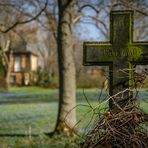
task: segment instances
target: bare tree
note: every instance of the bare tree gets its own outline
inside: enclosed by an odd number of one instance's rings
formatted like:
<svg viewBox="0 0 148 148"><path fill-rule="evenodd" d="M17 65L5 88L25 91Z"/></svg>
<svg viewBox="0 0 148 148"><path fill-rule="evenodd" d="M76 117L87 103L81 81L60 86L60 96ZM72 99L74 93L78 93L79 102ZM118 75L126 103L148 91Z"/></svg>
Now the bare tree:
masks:
<svg viewBox="0 0 148 148"><path fill-rule="evenodd" d="M72 33L73 23L73 17L74 7L75 0L70 1L68 0L63 1L59 0L58 1L58 9L59 13L58 14L59 18L58 23L58 36L57 40L58 46L58 53L59 73L59 83L60 87L59 94L59 106L57 122L56 126L55 131L62 132L67 132L69 133L76 123L76 113L74 109L72 112L68 112L76 105L75 94L76 87L75 84L75 66L73 46L73 37ZM68 116L67 117L67 118L64 117Z"/></svg>
<svg viewBox="0 0 148 148"><path fill-rule="evenodd" d="M1 71L4 71L5 68L5 75L2 76L3 83L0 84L2 84L1 87L2 89L5 85L5 88L8 88L9 84L10 77L11 65L12 50L11 50L13 45L15 41L12 39L16 38L13 36L16 36L16 32L18 35L18 32L14 29L18 28L18 26L29 23L35 20L40 16L47 6L48 0L44 3L44 7L39 9L38 8L36 3L31 3L31 1L26 0L22 2L23 1L13 1L8 0L4 1L1 1L0 4L0 11L2 12L0 15L1 15L0 26L1 38L3 38L1 41L1 58L3 59L1 63L1 69L2 67L6 67L2 70L2 68ZM34 11L34 12L30 12L29 9L25 9L24 6L26 4L30 5ZM9 53L9 57L7 57L5 49L10 50L8 53ZM9 43L8 45L8 39L11 44L11 48L10 45ZM32 13L36 14L34 15L32 15ZM11 39L13 40L13 43L12 43ZM12 36L10 35L11 33L12 35ZM34 10L33 8L34 6Z"/></svg>

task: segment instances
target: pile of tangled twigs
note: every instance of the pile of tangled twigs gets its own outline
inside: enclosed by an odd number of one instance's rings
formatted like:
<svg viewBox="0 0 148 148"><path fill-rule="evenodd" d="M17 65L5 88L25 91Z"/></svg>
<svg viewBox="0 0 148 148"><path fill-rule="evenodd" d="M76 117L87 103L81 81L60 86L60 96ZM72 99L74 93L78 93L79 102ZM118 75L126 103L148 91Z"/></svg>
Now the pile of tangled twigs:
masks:
<svg viewBox="0 0 148 148"><path fill-rule="evenodd" d="M96 122L94 127L87 133L87 137L84 143L82 143L81 147L84 148L148 148L148 114L144 113L144 111L138 107L139 106L135 103L131 103L131 102L128 104L123 108L119 111L113 114L109 112L105 112L103 117L99 119Z"/></svg>

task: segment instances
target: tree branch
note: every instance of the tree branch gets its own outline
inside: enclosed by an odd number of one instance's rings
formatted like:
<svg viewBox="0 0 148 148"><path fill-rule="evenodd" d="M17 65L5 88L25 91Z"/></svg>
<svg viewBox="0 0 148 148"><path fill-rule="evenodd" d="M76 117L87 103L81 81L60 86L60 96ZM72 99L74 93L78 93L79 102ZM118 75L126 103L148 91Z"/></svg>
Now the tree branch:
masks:
<svg viewBox="0 0 148 148"><path fill-rule="evenodd" d="M37 19L42 13L42 11L43 13L46 8L48 3L48 0L46 0L45 6L42 8L40 12L37 13L39 14L37 14L33 17L30 19L24 21L20 21L19 23L19 21L14 23L14 24L9 27L6 29L1 29L0 27L0 32L2 33L6 33L13 29L14 28L19 25L25 24L33 21Z"/></svg>
<svg viewBox="0 0 148 148"><path fill-rule="evenodd" d="M128 8L130 8L142 14L143 15L148 16L148 13L144 12L141 10L133 6L129 5L126 1L122 0L120 0L123 5Z"/></svg>
<svg viewBox="0 0 148 148"><path fill-rule="evenodd" d="M57 29L56 31L57 27L57 21L55 17L54 17L52 13L51 13L45 9L45 14L47 18L49 23L50 23L50 25L53 35L55 39L56 41L57 39Z"/></svg>
<svg viewBox="0 0 148 148"><path fill-rule="evenodd" d="M101 11L99 10L94 6L90 4L86 4L82 6L81 6L78 11L81 12L84 8L88 7L93 9L96 13L99 13Z"/></svg>

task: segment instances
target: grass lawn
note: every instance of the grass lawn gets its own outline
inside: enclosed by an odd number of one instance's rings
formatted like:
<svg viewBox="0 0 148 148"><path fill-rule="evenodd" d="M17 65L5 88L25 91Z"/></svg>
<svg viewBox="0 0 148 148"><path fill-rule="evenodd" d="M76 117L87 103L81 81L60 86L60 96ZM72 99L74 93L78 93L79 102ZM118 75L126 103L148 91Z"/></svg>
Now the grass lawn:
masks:
<svg viewBox="0 0 148 148"><path fill-rule="evenodd" d="M38 147L43 148L41 147L55 148L70 147L74 148L79 146L75 144L71 140L63 136L59 137L59 136L52 138L48 138L44 133L53 131L56 122L56 118L58 105L58 91L56 90L39 88L37 87L30 87L18 88L14 87L16 88L11 88L9 94L5 96L4 94L0 95L0 104L1 102L0 109L0 148L14 147ZM83 90L77 90L77 104L86 104L85 97L89 100L92 106L95 107L98 103L97 98L100 91L96 89L86 89L84 96ZM77 109L77 117L78 121L82 121L78 124L78 128L82 130L79 131L84 131L86 128L93 114L92 110L88 107L84 106L79 106L75 109ZM144 110L148 112L148 104L142 101L141 100L141 105L144 109ZM145 91L138 95L147 98L148 94ZM38 135L37 137L24 136L30 134L34 135ZM16 137L12 135L21 135L26 137ZM104 92L101 99L105 99L105 94ZM7 137L2 136L7 134Z"/></svg>
<svg viewBox="0 0 148 148"><path fill-rule="evenodd" d="M47 143L47 147L53 147L59 146L59 143L61 143L61 147L58 148L60 148L65 146L65 141L67 141L67 138L66 140L62 137L59 138L59 142L55 139L59 137L48 139L44 135L44 133L53 131L56 121L57 109L58 105L57 102L52 102L50 103L39 103L13 104L9 104L1 105L0 108L0 147L4 146L7 147L11 146L9 147L23 146L27 144L29 146L33 145L35 146L40 145L44 147ZM84 131L87 126L91 116L94 114L92 113L90 108L86 107L79 106L78 108L77 106L77 119L82 121L78 124L79 128ZM30 135L28 134L36 135L37 133L38 137L33 137L34 142L30 141L30 137L29 136L23 137L25 138L19 137L15 137L12 135L19 135L17 136L24 135ZM93 101L90 105L96 106L97 103ZM8 135L7 137L3 137L3 135ZM71 143L71 141L70 140L67 144ZM83 102L81 102L81 104L86 104ZM85 113L87 115L84 117Z"/></svg>

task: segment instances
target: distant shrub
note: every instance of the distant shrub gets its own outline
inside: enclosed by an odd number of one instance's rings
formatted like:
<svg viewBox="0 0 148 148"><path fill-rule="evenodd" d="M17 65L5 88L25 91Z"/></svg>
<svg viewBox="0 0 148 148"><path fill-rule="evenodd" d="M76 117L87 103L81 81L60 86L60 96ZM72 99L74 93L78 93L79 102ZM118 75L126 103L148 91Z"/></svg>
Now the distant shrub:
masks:
<svg viewBox="0 0 148 148"><path fill-rule="evenodd" d="M58 78L59 77L56 76L52 77L52 79L47 78L49 79L43 79L40 81L39 81L37 85L45 88L58 88L59 86L58 82Z"/></svg>
<svg viewBox="0 0 148 148"><path fill-rule="evenodd" d="M148 78L146 78L144 82L143 88L148 88Z"/></svg>
<svg viewBox="0 0 148 148"><path fill-rule="evenodd" d="M104 77L100 75L95 76L91 75L85 75L81 76L78 80L77 78L77 88L95 88L93 87L101 88L104 80L105 80L105 77Z"/></svg>

